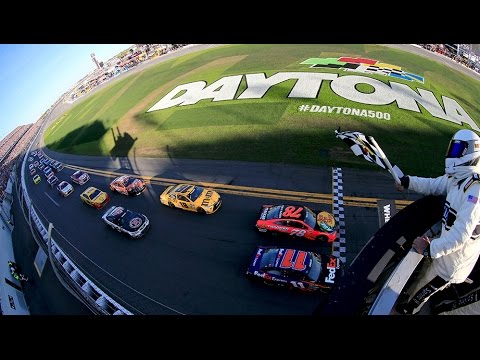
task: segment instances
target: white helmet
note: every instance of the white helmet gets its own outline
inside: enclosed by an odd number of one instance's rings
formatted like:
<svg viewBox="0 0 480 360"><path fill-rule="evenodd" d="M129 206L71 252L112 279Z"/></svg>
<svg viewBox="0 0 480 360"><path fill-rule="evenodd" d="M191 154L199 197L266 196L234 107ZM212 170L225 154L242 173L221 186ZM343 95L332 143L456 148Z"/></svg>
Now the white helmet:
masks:
<svg viewBox="0 0 480 360"><path fill-rule="evenodd" d="M458 172L480 172L480 165L478 168L480 157L480 137L473 131L467 129L463 129L456 132L452 138L447 149L445 163L445 170L446 174L454 174Z"/></svg>

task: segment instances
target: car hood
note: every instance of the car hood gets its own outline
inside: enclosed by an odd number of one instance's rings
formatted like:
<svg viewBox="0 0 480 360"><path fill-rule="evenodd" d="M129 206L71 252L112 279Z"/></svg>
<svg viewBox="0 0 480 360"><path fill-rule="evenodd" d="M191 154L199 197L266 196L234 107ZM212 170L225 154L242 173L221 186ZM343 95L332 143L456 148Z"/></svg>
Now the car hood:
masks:
<svg viewBox="0 0 480 360"><path fill-rule="evenodd" d="M217 192L213 191L214 190L205 189L203 192L195 202L196 206L210 206L214 204L219 200L220 196Z"/></svg>
<svg viewBox="0 0 480 360"><path fill-rule="evenodd" d="M66 186L61 189L61 191L66 192L70 191L73 187L72 186L71 184L67 184Z"/></svg>
<svg viewBox="0 0 480 360"><path fill-rule="evenodd" d="M136 231L142 227L142 226L146 221L146 217L143 215L138 213L130 212L126 214L125 215L122 220L122 226L125 230L133 232Z"/></svg>

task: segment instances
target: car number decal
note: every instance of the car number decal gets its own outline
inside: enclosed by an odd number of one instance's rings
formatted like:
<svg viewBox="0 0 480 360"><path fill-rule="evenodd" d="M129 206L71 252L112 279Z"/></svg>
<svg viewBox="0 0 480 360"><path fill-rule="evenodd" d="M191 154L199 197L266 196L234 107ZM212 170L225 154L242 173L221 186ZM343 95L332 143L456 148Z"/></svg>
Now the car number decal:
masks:
<svg viewBox="0 0 480 360"><path fill-rule="evenodd" d="M300 218L303 208L301 207L288 206L283 212L282 216L285 217L296 218Z"/></svg>
<svg viewBox="0 0 480 360"><path fill-rule="evenodd" d="M288 269L292 268L295 270L302 271L306 269L306 266L305 261L307 256L307 252L303 251L297 251L297 255L295 259L293 261L293 257L295 254L295 250L291 249L288 249L285 253L280 264L280 268L283 268Z"/></svg>

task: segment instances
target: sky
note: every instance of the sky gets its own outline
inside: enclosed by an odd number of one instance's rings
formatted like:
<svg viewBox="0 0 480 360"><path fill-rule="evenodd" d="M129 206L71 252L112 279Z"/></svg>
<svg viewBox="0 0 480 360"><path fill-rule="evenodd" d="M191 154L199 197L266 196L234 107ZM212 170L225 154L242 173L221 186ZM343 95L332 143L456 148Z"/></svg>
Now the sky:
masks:
<svg viewBox="0 0 480 360"><path fill-rule="evenodd" d="M133 44L0 44L0 139L2 139L18 126L36 122L43 113L66 91L96 67L90 56L91 53L95 53L97 60L105 62L112 57L131 46Z"/></svg>

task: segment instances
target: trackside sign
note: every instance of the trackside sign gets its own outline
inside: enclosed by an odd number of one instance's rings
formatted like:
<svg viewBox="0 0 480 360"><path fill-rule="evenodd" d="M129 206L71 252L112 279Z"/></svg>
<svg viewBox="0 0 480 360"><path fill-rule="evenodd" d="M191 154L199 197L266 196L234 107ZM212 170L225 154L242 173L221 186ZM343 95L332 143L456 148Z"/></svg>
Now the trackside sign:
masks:
<svg viewBox="0 0 480 360"><path fill-rule="evenodd" d="M305 99L322 99L322 87L328 86L339 97L362 104L375 105L388 105L394 103L398 108L419 113L421 112L419 105L423 106L426 111L435 117L458 124L467 124L476 131L480 131L480 129L456 100L442 95L440 103L432 92L421 88L415 90L404 84L392 81L387 84L379 80L360 75L346 75L340 76L334 73L310 72L279 72L268 77L265 73L226 76L209 85L204 81L197 81L177 86L150 108L147 112L151 112L178 106L186 106L195 104L204 99L211 99L215 102L230 100L260 99L265 96L269 89L281 83L291 80L296 80L287 97ZM369 84L373 90L367 94L356 89L361 84ZM247 86L241 94L235 97L243 79ZM412 77L415 74L407 74Z"/></svg>

